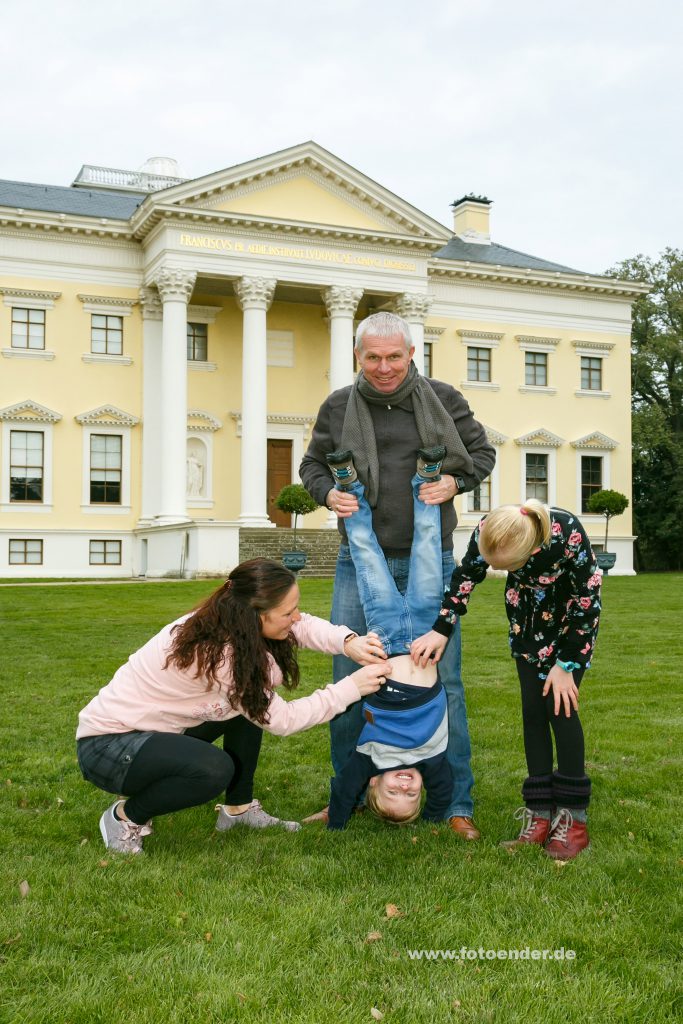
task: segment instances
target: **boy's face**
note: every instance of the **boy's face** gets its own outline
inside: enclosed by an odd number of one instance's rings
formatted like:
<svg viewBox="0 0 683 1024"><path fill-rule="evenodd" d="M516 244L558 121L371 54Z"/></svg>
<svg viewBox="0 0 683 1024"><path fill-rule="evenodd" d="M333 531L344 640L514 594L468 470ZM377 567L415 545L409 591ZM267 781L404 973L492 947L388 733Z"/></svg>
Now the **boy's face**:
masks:
<svg viewBox="0 0 683 1024"><path fill-rule="evenodd" d="M414 812L419 804L422 788L422 775L417 769L410 767L402 767L371 778L369 784L375 788L375 794L383 810L392 818L401 819L408 817Z"/></svg>

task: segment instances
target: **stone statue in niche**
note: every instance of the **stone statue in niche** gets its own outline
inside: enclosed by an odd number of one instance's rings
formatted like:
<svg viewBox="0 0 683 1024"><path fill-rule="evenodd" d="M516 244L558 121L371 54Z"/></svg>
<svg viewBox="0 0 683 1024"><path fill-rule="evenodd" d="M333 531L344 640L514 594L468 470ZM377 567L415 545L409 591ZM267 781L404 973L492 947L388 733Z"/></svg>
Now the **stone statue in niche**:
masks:
<svg viewBox="0 0 683 1024"><path fill-rule="evenodd" d="M196 447L188 448L186 463L186 488L188 497L201 497L203 492L205 473L205 452L202 445L202 450Z"/></svg>

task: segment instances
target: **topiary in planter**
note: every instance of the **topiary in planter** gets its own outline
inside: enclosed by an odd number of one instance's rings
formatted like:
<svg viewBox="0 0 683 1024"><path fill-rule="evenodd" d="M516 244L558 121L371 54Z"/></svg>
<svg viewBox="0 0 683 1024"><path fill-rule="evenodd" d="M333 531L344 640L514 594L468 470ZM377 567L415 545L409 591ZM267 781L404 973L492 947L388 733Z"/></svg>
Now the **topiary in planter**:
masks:
<svg viewBox="0 0 683 1024"><path fill-rule="evenodd" d="M613 490L605 489L594 493L590 498L587 504L587 508L590 513L603 515L606 520L606 528L604 550L607 554L608 534L608 528L610 519L623 513L629 505L629 501L625 494Z"/></svg>
<svg viewBox="0 0 683 1024"><path fill-rule="evenodd" d="M317 509L319 506L302 484L290 484L281 489L274 502L277 508L286 513L295 515L293 543L296 550L296 535L299 515L305 515Z"/></svg>

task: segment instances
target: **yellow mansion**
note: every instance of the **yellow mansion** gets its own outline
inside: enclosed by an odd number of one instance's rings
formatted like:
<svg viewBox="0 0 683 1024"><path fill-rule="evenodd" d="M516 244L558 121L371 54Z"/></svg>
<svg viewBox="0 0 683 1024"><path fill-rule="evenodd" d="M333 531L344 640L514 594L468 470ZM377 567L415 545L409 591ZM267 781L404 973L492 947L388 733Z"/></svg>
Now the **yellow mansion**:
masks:
<svg viewBox="0 0 683 1024"><path fill-rule="evenodd" d="M531 495L582 513L589 534L599 548L605 522L582 511L591 492L604 486L631 494L630 367L631 304L643 286L586 274L493 243L489 233L490 200L470 195L454 203L454 226L446 228L312 141L192 180L180 179L172 162L156 160L137 172L85 165L70 188L0 181L0 576L155 576L227 572L238 560L239 528L283 525L272 501L282 485L295 479L319 405L328 392L353 381L353 324L373 310L392 309L409 320L418 367L462 390L498 452L496 469L476 491L458 498L457 555L482 510ZM628 512L615 521L609 543L618 556L615 572L632 573L631 521ZM311 527L333 526L323 508L306 519Z"/></svg>

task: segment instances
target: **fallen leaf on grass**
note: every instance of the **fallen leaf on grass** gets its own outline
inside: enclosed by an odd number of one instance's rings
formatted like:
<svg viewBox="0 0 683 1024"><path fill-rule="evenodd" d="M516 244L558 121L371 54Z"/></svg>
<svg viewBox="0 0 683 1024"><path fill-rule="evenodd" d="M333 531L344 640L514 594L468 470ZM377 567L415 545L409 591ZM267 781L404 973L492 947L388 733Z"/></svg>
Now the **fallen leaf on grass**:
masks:
<svg viewBox="0 0 683 1024"><path fill-rule="evenodd" d="M452 1004L453 1008L460 1008L461 1006L461 1001L457 999L455 999Z"/></svg>
<svg viewBox="0 0 683 1024"><path fill-rule="evenodd" d="M21 938L21 933L17 933L15 936L9 937L2 942L3 946L7 946L17 943Z"/></svg>
<svg viewBox="0 0 683 1024"><path fill-rule="evenodd" d="M554 859L554 862L555 866L559 868L563 868L567 865L568 861L564 860Z"/></svg>
<svg viewBox="0 0 683 1024"><path fill-rule="evenodd" d="M59 807L63 806L65 802L62 798L58 797L56 798L56 802Z"/></svg>
<svg viewBox="0 0 683 1024"><path fill-rule="evenodd" d="M89 841L87 837L83 837L80 841L79 845L82 846L86 845Z"/></svg>
<svg viewBox="0 0 683 1024"><path fill-rule="evenodd" d="M633 832L629 831L628 834L628 836L629 840L633 841L635 838L635 836Z"/></svg>
<svg viewBox="0 0 683 1024"><path fill-rule="evenodd" d="M240 992L236 993L238 999L241 1003L245 1003L246 1002L248 997L244 994Z"/></svg>
<svg viewBox="0 0 683 1024"><path fill-rule="evenodd" d="M385 915L387 919L402 917L406 915L399 909L398 906L392 903L388 903L386 906L386 913Z"/></svg>
<svg viewBox="0 0 683 1024"><path fill-rule="evenodd" d="M375 1007L371 1007L370 1013L373 1019L379 1021L383 1020L384 1014L380 1010Z"/></svg>
<svg viewBox="0 0 683 1024"><path fill-rule="evenodd" d="M411 839L411 841L413 844L417 844L418 840L418 838L417 836L413 836Z"/></svg>
<svg viewBox="0 0 683 1024"><path fill-rule="evenodd" d="M204 934L204 938L206 942L211 942L213 937L211 932L207 932Z"/></svg>
<svg viewBox="0 0 683 1024"><path fill-rule="evenodd" d="M102 860L98 861L98 866L102 868L106 868L109 864L110 863L108 859L100 859Z"/></svg>
<svg viewBox="0 0 683 1024"><path fill-rule="evenodd" d="M30 891L30 886L27 880L22 880L19 884L19 892L21 897L25 898L29 895Z"/></svg>
<svg viewBox="0 0 683 1024"><path fill-rule="evenodd" d="M365 937L365 944L377 941L382 939L382 934L378 931L372 931Z"/></svg>

